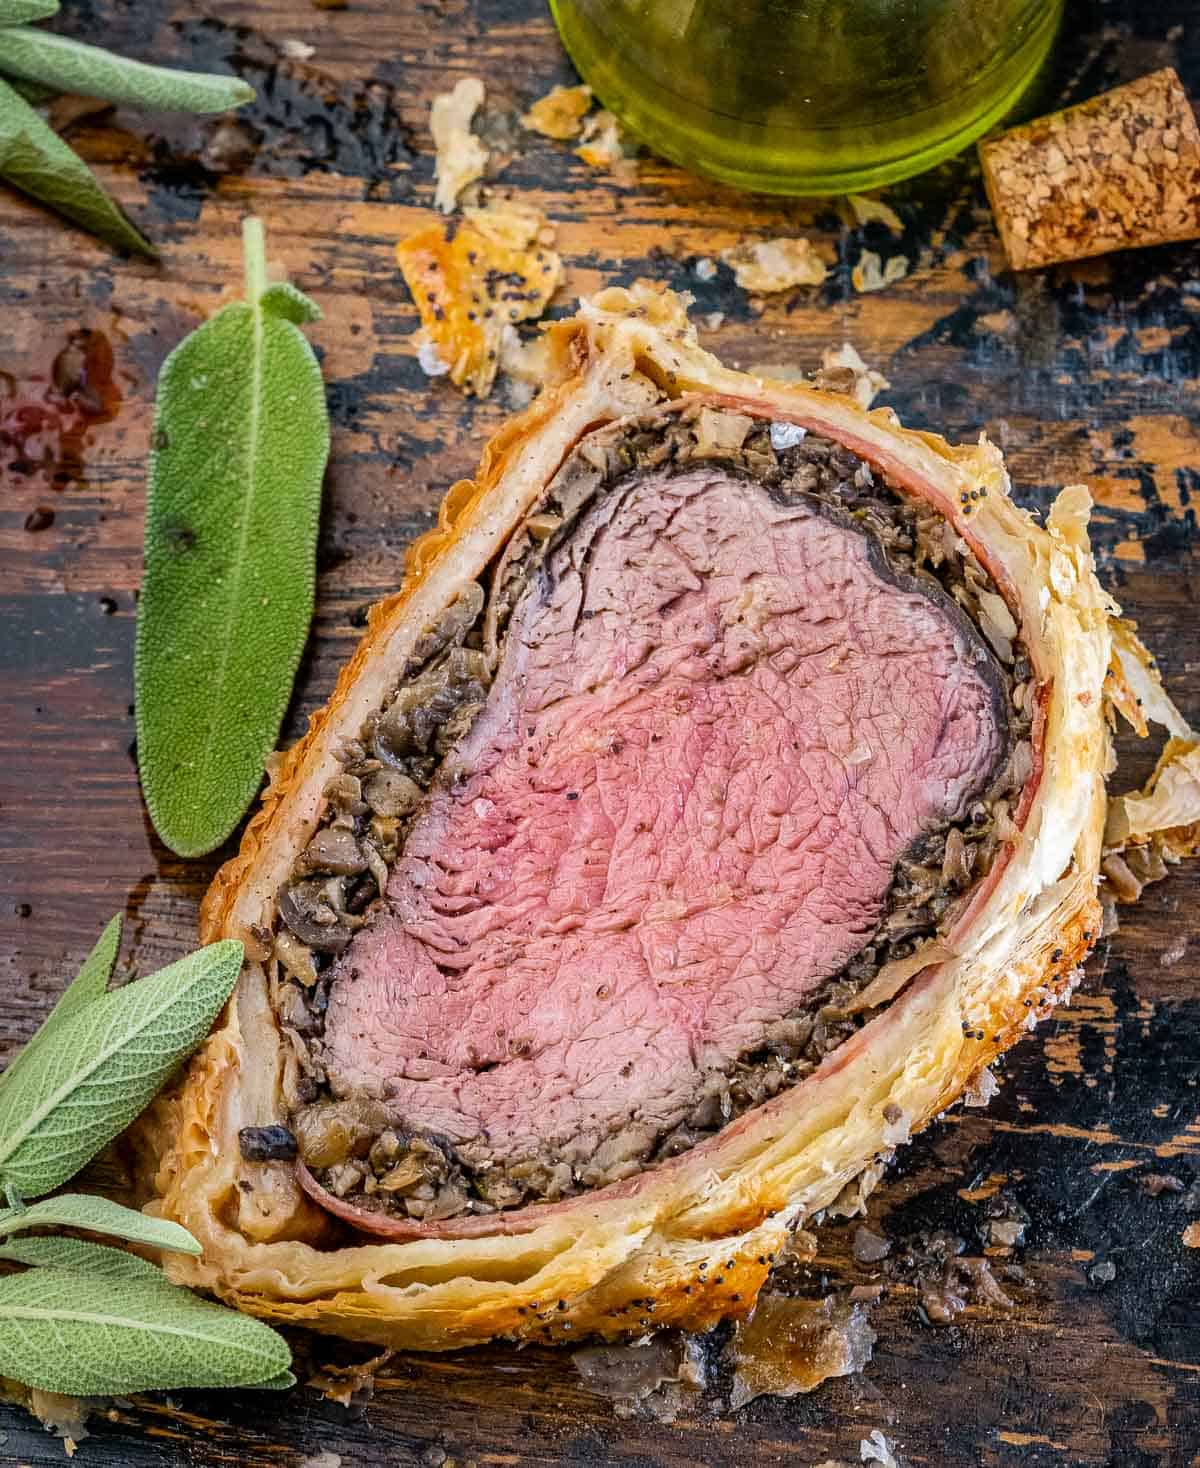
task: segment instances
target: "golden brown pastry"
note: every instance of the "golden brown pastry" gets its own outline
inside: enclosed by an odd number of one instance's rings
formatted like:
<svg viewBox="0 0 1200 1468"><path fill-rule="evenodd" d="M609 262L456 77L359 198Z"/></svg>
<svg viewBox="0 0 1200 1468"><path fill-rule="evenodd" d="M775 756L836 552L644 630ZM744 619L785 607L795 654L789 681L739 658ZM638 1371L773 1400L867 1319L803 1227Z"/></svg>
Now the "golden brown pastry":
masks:
<svg viewBox="0 0 1200 1468"><path fill-rule="evenodd" d="M263 1317L394 1346L442 1350L494 1338L574 1340L745 1313L796 1226L869 1187L896 1146L946 1108L1071 987L1100 927L1099 868L1131 840L1171 861L1194 846L1187 782L1196 747L1093 574L1085 488L1064 489L1043 526L1013 504L1001 456L988 441L956 448L830 387L788 385L730 371L698 346L679 299L642 284L602 293L549 333L547 386L487 447L477 477L450 489L437 527L413 546L401 590L374 609L366 635L304 739L279 759L261 807L203 904L203 937L243 939L248 963L234 1001L175 1093L159 1104L142 1133L155 1158L156 1209L193 1230L205 1256L170 1262L173 1275ZM1105 850L1110 706L1135 708L1141 679L1145 710L1174 734L1155 792L1117 807Z"/></svg>

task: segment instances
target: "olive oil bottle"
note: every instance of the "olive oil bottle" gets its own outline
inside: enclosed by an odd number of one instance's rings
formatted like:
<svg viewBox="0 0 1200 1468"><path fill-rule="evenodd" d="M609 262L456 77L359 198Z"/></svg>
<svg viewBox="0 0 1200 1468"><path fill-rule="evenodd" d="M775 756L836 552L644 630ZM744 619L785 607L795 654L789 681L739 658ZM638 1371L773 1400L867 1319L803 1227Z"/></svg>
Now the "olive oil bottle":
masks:
<svg viewBox="0 0 1200 1468"><path fill-rule="evenodd" d="M867 189L918 173L965 147L1013 107L1047 55L1060 20L1063 0L549 0L564 42L580 72L596 93L651 149L689 168L748 189L790 194L828 194Z"/></svg>

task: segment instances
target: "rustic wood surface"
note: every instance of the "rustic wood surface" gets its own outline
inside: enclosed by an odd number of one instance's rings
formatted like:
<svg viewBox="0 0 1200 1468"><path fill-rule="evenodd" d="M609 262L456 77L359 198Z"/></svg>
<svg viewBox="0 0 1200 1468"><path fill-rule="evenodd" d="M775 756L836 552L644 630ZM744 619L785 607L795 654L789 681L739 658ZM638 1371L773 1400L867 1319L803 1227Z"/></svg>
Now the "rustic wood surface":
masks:
<svg viewBox="0 0 1200 1468"><path fill-rule="evenodd" d="M0 723L0 942L5 990L0 1058L28 1036L113 910L129 914L123 962L145 972L192 944L197 902L218 860L180 862L155 841L140 800L132 753L131 662L148 432L156 371L166 352L239 284L239 218L250 209L265 217L271 251L326 313L311 333L323 357L333 421L316 624L286 731L293 738L354 645L364 606L397 582L404 549L507 411L503 392L476 404L420 371L411 342L416 314L393 261L393 243L427 215L432 198L429 99L464 74L486 80L490 131L514 155L493 187L545 208L570 268L562 305L600 284L648 276L694 292L706 339L734 364L813 369L825 345L849 340L893 381L889 398L907 422L968 438L984 428L1005 447L1022 502L1041 507L1063 482L1090 482L1103 576L1154 648L1187 716L1200 722L1200 565L1194 497L1200 488L1200 248L1177 245L1017 278L1006 270L972 157L887 193L907 223L903 239L847 225L835 205L749 200L644 158L635 184L589 170L567 147L519 133L515 113L571 72L540 0L353 0L341 11L294 0L245 0L198 9L172 0L66 0L57 28L155 60L234 67L258 86L253 155L237 173L214 168L213 122L109 112L75 121L71 139L164 251L161 266L124 259L0 189L0 592L4 710ZM710 1398L670 1425L624 1420L582 1389L566 1355L502 1349L391 1361L370 1404L336 1405L309 1387L290 1396L205 1394L122 1403L94 1423L80 1460L109 1465L624 1464L858 1463L860 1440L879 1427L913 1465L1200 1465L1200 1254L1180 1241L1200 1193L1149 1193L1146 1173L1200 1180L1200 942L1193 930L1200 875L1193 867L1154 888L1096 953L1076 1000L1007 1058L1001 1093L986 1111L955 1111L912 1146L870 1201L870 1224L905 1246L943 1228L979 1253L989 1195L1014 1199L1030 1214L1012 1310L974 1302L948 1327L924 1322L912 1287L897 1283L871 1313L880 1340L867 1371L791 1401L763 1399L732 1417ZM1045 110L1170 63L1200 97L1200 33L1190 0L1086 0L1074 4L1039 102ZM836 266L823 288L751 303L724 269L702 282L694 263L745 237L808 232ZM113 352L112 384L88 418L68 408L42 418L53 359L79 329ZM59 1463L63 1448L21 1412L1 1411L0 1464ZM881 294L856 295L849 274L863 247L910 257L910 275ZM844 1223L823 1229L818 1267L835 1283L862 1280ZM286 58L288 39L314 47L305 61ZM1127 775L1141 777L1150 757L1135 751Z"/></svg>

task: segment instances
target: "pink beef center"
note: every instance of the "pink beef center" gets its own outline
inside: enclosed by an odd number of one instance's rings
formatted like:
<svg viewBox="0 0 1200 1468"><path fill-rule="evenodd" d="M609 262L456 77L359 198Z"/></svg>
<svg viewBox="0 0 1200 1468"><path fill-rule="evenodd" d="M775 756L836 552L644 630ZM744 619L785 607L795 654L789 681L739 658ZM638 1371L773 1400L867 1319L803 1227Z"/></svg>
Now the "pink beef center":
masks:
<svg viewBox="0 0 1200 1468"><path fill-rule="evenodd" d="M865 945L878 926L896 859L918 836L959 813L992 771L1002 743L979 648L931 598L876 571L863 536L807 507L778 506L758 486L713 468L650 476L610 494L587 514L515 611L490 699L455 758L463 776L435 789L390 877L386 906L339 963L326 1020L328 1067L335 1094L364 1090L388 1099L398 1125L486 1146L489 1155L514 1160L551 1150L579 1160L624 1125L657 1133L680 1122L710 1072L761 1046L766 1026L795 1010Z"/></svg>

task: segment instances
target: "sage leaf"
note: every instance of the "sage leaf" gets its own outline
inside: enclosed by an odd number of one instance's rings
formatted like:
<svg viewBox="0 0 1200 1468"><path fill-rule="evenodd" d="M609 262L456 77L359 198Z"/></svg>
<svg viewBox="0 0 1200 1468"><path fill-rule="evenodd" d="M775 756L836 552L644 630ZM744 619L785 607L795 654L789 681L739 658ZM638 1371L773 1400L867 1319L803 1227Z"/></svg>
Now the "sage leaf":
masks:
<svg viewBox="0 0 1200 1468"><path fill-rule="evenodd" d="M44 1033L53 1022L66 1018L105 993L119 950L123 924L122 914L117 914L108 923L75 978L62 995L43 1023L39 1033Z"/></svg>
<svg viewBox="0 0 1200 1468"><path fill-rule="evenodd" d="M267 1380L253 1383L253 1388L257 1390L286 1390L296 1385L296 1376L290 1371L285 1371Z"/></svg>
<svg viewBox="0 0 1200 1468"><path fill-rule="evenodd" d="M77 224L120 247L154 257L154 249L103 190L88 168L11 85L0 78L0 177ZM0 49L7 43L7 30Z"/></svg>
<svg viewBox="0 0 1200 1468"><path fill-rule="evenodd" d="M0 47L0 70L10 75L67 92L153 110L175 110L197 113L221 112L252 102L256 91L240 78L167 69L123 58L108 51L49 32L15 27L7 32Z"/></svg>
<svg viewBox="0 0 1200 1468"><path fill-rule="evenodd" d="M173 350L160 372L149 474L144 577L138 609L135 654L137 756L147 807L159 835L174 852L192 858L214 850L233 830L261 784L266 757L275 746L311 620L321 483L329 449L328 419L319 364L296 323L317 318L316 307L291 285L267 286L261 222L245 221L246 300L226 306Z"/></svg>
<svg viewBox="0 0 1200 1468"><path fill-rule="evenodd" d="M47 18L57 13L60 7L57 0L0 0L0 27L16 26Z"/></svg>
<svg viewBox="0 0 1200 1468"><path fill-rule="evenodd" d="M63 993L38 1030L0 1075L0 1088L7 1084L52 1032L55 1025L105 992L119 950L122 928L122 917L118 914L108 924L75 978Z"/></svg>
<svg viewBox="0 0 1200 1468"><path fill-rule="evenodd" d="M53 100L56 94L53 90L36 84L23 81L17 78L8 78L12 88L26 101L35 108Z"/></svg>
<svg viewBox="0 0 1200 1468"><path fill-rule="evenodd" d="M172 1287L161 1270L150 1262L123 1250L68 1237L45 1236L41 1237L17 1237L0 1245L0 1259L36 1266L52 1267L85 1274L92 1278L123 1279L135 1278Z"/></svg>
<svg viewBox="0 0 1200 1468"><path fill-rule="evenodd" d="M202 1300L181 1288L143 1279L91 1277L58 1268L42 1267L0 1278L0 1373L40 1389L76 1395L105 1395L155 1389L274 1385L290 1367L290 1351L280 1336L259 1321Z"/></svg>
<svg viewBox="0 0 1200 1468"><path fill-rule="evenodd" d="M227 940L205 947L149 977L97 998L55 1026L54 1044L38 1048L38 1065L24 1067L0 1092L0 1183L26 1197L49 1192L73 1175L141 1112L182 1059L203 1039L236 983L243 955L242 943Z"/></svg>
<svg viewBox="0 0 1200 1468"><path fill-rule="evenodd" d="M65 1194L18 1209L7 1210L0 1214L0 1237L9 1236L28 1229L46 1227L71 1227L120 1238L129 1242L196 1256L200 1255L201 1247L190 1232L177 1223L145 1214L98 1195L84 1194Z"/></svg>

